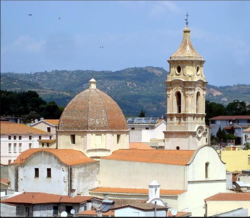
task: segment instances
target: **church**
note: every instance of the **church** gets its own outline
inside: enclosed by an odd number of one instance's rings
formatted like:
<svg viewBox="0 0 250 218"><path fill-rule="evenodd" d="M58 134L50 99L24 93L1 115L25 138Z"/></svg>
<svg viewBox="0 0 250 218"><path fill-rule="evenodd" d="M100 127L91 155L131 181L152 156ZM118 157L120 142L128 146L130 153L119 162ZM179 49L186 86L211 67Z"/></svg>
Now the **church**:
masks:
<svg viewBox="0 0 250 218"><path fill-rule="evenodd" d="M98 82L93 77L89 82L89 88L76 95L65 108L60 119L57 132L57 146L55 150L61 150L73 154L73 149L81 152L85 160L75 164L74 159L70 155L71 163L67 162L67 155L50 150L33 152L25 156L26 160L20 163L21 157L13 164L11 182L16 191L20 191L20 183L23 191L30 191L30 185L20 181L20 175L26 174L26 181L34 182L34 175L28 175L25 171L25 166L31 168L37 168L38 163L33 157L38 156L41 160L45 157L50 159L51 173L55 172L62 177L67 174L61 173L62 169L73 169L73 164L75 170L70 182L79 196L89 190L89 195L99 197L110 196L110 198L144 199L148 200L149 186L153 181L157 181L157 195L166 205L179 211L191 212L193 216L204 216L205 212L204 205L204 199L220 192L227 192L226 185L226 171L225 164L214 149L206 143L207 134L205 123L205 109L206 81L203 69L205 61L194 48L191 41L190 30L187 24L183 31L183 39L181 45L168 61L169 65L169 74L165 82L166 86L167 112L167 122L165 134L165 150L129 149L129 130L124 116L120 108L112 98L98 89ZM53 193L53 186L51 189L41 183L39 191ZM63 182L62 190L66 193L73 191L65 188L70 184L59 179L58 183ZM93 185L88 178L81 178L80 172L84 172L81 177L88 177L93 170ZM42 182L49 183L45 175ZM88 182L83 190L84 181ZM55 191L60 192L59 185ZM58 169L53 169L54 165Z"/></svg>

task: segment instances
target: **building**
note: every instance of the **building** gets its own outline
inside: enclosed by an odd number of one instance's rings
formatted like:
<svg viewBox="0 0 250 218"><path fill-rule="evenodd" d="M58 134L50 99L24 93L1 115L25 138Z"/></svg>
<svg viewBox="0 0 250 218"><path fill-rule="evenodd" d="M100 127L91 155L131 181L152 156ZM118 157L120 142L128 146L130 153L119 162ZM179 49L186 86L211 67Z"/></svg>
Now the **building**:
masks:
<svg viewBox="0 0 250 218"><path fill-rule="evenodd" d="M19 117L13 117L15 116L11 117L7 117L3 116L1 118L1 122L4 121L6 121L16 123L22 124L23 123L23 119L25 118Z"/></svg>
<svg viewBox="0 0 250 218"><path fill-rule="evenodd" d="M220 156L222 161L226 163L226 170L231 172L238 171L246 170L250 170L250 150L235 150L237 149L234 147L227 147L230 148L235 148L234 150L219 150L218 152Z"/></svg>
<svg viewBox="0 0 250 218"><path fill-rule="evenodd" d="M175 208L179 211L188 208L186 212L191 212L193 216L203 216L205 212L203 207L204 205L204 199L219 192L227 192L226 183L226 167L224 162L222 162L217 152L210 146L201 146L196 150L171 150L125 149L121 149L113 152L111 156L103 157L100 161L100 184L98 188L90 190L91 196L102 197L107 194L110 198L127 199L147 199L148 193L148 186L153 180L157 180L161 186L160 195L162 200L170 207Z"/></svg>
<svg viewBox="0 0 250 218"><path fill-rule="evenodd" d="M62 212L66 212L68 216L73 216L71 209L74 209L75 213L79 213L87 210L91 208L93 204L97 202L101 203L101 199L99 199L89 196L75 196L73 197L65 195L58 195L45 193L35 192L25 192L15 196L5 199L1 201L1 216L6 217L55 217L61 217Z"/></svg>
<svg viewBox="0 0 250 218"><path fill-rule="evenodd" d="M250 127L246 129L243 131L243 138L245 142L245 143L249 143L250 145Z"/></svg>
<svg viewBox="0 0 250 218"><path fill-rule="evenodd" d="M129 149L129 132L125 118L120 108L114 100L106 94L96 88L96 81L92 78L89 82L89 89L85 90L74 97L65 108L60 118L57 134L58 141L57 143L58 149L75 149L84 152L87 156L98 160L101 157L110 155L114 150L121 149Z"/></svg>
<svg viewBox="0 0 250 218"><path fill-rule="evenodd" d="M30 127L24 124L20 124L6 121L1 121L1 162L2 164L6 164L13 163L16 158L24 151L30 148L38 148L39 146L39 140L46 139L50 139L51 135L50 133Z"/></svg>
<svg viewBox="0 0 250 218"><path fill-rule="evenodd" d="M88 195L90 189L98 187L99 177L99 162L89 158L82 152L74 149L66 149L38 148L36 149L30 149L25 151L20 154L13 164L9 165L8 172L8 179L10 182L11 189L17 192L23 191L24 192L41 192L55 194L72 195L70 194L81 195Z"/></svg>
<svg viewBox="0 0 250 218"><path fill-rule="evenodd" d="M161 145L164 146L164 133L163 133L166 129L166 122L164 119L160 119L157 117L134 117L132 118L127 118L127 123L130 130L129 135L129 141L132 142L145 142L149 143L154 146L155 145L156 147Z"/></svg>
<svg viewBox="0 0 250 218"><path fill-rule="evenodd" d="M235 210L239 208L243 208L248 210L248 212L247 216L250 216L250 193L219 193L217 194L205 199L205 216L212 216L217 214L224 213L230 211Z"/></svg>
<svg viewBox="0 0 250 218"><path fill-rule="evenodd" d="M56 137L56 132L58 127L59 121L59 119L48 119L40 118L39 122L36 118L35 122L30 124L30 126L44 131L49 133L53 136L52 139L55 139Z"/></svg>
<svg viewBox="0 0 250 218"><path fill-rule="evenodd" d="M183 39L181 45L168 61L169 65L169 73L165 82L166 86L167 106L167 111L166 115L167 119L167 125L165 133L165 149L195 150L202 145L209 144L206 141L206 134L207 136L205 121L205 111L206 81L203 68L205 61L197 52L193 46L190 37L190 30L187 25L183 32Z"/></svg>
<svg viewBox="0 0 250 218"><path fill-rule="evenodd" d="M218 131L220 129L218 128L225 129L226 133L231 133L235 135L236 137L235 144L242 145L246 142L246 138L244 136L243 138L243 133L246 129L250 127L250 115L235 115L231 116L220 116L214 117L209 119L210 125L211 136L212 135L216 136L216 135Z"/></svg>
<svg viewBox="0 0 250 218"><path fill-rule="evenodd" d="M154 149L147 144L147 143L140 142L136 143L138 142L132 142L128 145L130 145L129 149Z"/></svg>

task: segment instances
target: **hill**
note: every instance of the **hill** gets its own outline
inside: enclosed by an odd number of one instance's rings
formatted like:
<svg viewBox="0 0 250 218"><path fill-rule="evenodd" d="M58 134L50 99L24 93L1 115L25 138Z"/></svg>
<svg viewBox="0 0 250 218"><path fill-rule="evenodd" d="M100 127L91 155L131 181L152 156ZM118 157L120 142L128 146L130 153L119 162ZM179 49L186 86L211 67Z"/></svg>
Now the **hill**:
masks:
<svg viewBox="0 0 250 218"><path fill-rule="evenodd" d="M168 72L162 68L154 67L136 67L132 68L128 68L118 71L101 71L79 70L72 71L58 70L23 74L17 73L1 73L1 90L16 91L24 90L22 91L32 90L37 92L46 102L54 101L61 106L66 106L69 101L78 93L88 88L88 82L93 76L97 81L97 88L103 91L112 97L119 105L126 116L137 116L143 108L146 112L146 116L163 116L166 112L166 98L165 91L166 89L165 82ZM250 85L239 85L219 87L207 85L207 95L205 99L226 105L236 99L242 100L250 104Z"/></svg>

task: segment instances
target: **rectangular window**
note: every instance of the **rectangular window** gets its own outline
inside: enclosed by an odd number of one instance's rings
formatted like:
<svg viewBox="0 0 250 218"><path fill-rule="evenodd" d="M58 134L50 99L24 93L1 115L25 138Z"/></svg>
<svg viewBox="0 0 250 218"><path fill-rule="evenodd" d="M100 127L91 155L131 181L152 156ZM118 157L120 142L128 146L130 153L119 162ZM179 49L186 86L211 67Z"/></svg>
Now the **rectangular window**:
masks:
<svg viewBox="0 0 250 218"><path fill-rule="evenodd" d="M23 152L22 151L22 143L19 143L19 153Z"/></svg>
<svg viewBox="0 0 250 218"><path fill-rule="evenodd" d="M29 136L29 140L32 140L32 136Z"/></svg>
<svg viewBox="0 0 250 218"><path fill-rule="evenodd" d="M11 162L11 160L8 160L8 164L12 163Z"/></svg>
<svg viewBox="0 0 250 218"><path fill-rule="evenodd" d="M14 136L14 140L16 140L16 136Z"/></svg>
<svg viewBox="0 0 250 218"><path fill-rule="evenodd" d="M39 136L39 140L43 139L41 138L43 137Z"/></svg>
<svg viewBox="0 0 250 218"><path fill-rule="evenodd" d="M44 143L42 143L42 147L44 147Z"/></svg>
<svg viewBox="0 0 250 218"><path fill-rule="evenodd" d="M35 178L38 178L39 176L39 168L35 168Z"/></svg>
<svg viewBox="0 0 250 218"><path fill-rule="evenodd" d="M65 210L67 213L67 214L71 214L70 211L74 208L71 206L67 206L66 205Z"/></svg>
<svg viewBox="0 0 250 218"><path fill-rule="evenodd" d="M53 206L53 215L58 215L58 206Z"/></svg>
<svg viewBox="0 0 250 218"><path fill-rule="evenodd" d="M211 124L215 124L215 120L211 120Z"/></svg>
<svg viewBox="0 0 250 218"><path fill-rule="evenodd" d="M14 153L16 153L16 143L14 143Z"/></svg>
<svg viewBox="0 0 250 218"><path fill-rule="evenodd" d="M49 127L47 127L47 132L51 132L51 128Z"/></svg>
<svg viewBox="0 0 250 218"><path fill-rule="evenodd" d="M29 150L32 146L32 143L29 143Z"/></svg>
<svg viewBox="0 0 250 218"><path fill-rule="evenodd" d="M52 136L50 136L50 141L52 138Z"/></svg>
<svg viewBox="0 0 250 218"><path fill-rule="evenodd" d="M11 153L11 143L9 143L8 146L8 152Z"/></svg>
<svg viewBox="0 0 250 218"><path fill-rule="evenodd" d="M11 140L11 136L8 136L8 139Z"/></svg>
<svg viewBox="0 0 250 218"><path fill-rule="evenodd" d="M147 130L149 130L149 127L144 128Z"/></svg>
<svg viewBox="0 0 250 218"><path fill-rule="evenodd" d="M117 135L117 144L121 143L120 142L120 135Z"/></svg>
<svg viewBox="0 0 250 218"><path fill-rule="evenodd" d="M19 136L19 140L22 140L22 136Z"/></svg>
<svg viewBox="0 0 250 218"><path fill-rule="evenodd" d="M71 139L71 144L75 144L75 135L70 135Z"/></svg>
<svg viewBox="0 0 250 218"><path fill-rule="evenodd" d="M51 168L47 168L47 178L51 178Z"/></svg>
<svg viewBox="0 0 250 218"><path fill-rule="evenodd" d="M47 147L49 147L49 143L47 143Z"/></svg>
<svg viewBox="0 0 250 218"><path fill-rule="evenodd" d="M134 130L136 128L132 127L131 130Z"/></svg>

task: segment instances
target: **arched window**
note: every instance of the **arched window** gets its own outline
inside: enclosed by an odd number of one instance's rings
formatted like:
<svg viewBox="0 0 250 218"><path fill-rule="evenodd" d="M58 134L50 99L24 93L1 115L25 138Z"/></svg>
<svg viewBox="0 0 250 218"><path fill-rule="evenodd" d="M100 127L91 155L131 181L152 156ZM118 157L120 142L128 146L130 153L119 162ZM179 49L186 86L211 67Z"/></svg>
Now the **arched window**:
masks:
<svg viewBox="0 0 250 218"><path fill-rule="evenodd" d="M199 111L200 97L200 92L197 92L196 97L196 113L197 113L201 112Z"/></svg>
<svg viewBox="0 0 250 218"><path fill-rule="evenodd" d="M177 109L177 113L181 113L181 94L178 90L176 93L176 101Z"/></svg>
<svg viewBox="0 0 250 218"><path fill-rule="evenodd" d="M205 167L205 178L208 178L209 176L209 162L206 162Z"/></svg>

